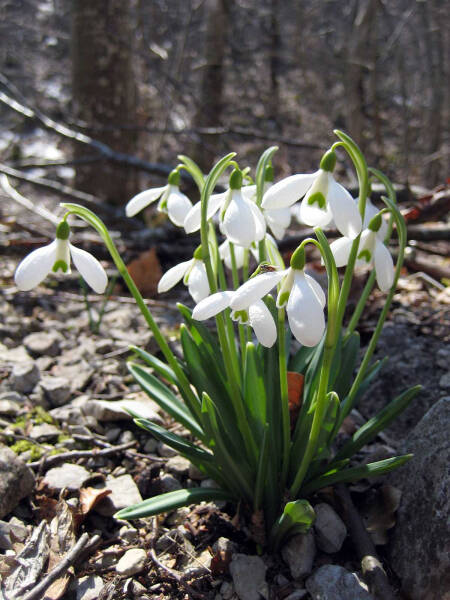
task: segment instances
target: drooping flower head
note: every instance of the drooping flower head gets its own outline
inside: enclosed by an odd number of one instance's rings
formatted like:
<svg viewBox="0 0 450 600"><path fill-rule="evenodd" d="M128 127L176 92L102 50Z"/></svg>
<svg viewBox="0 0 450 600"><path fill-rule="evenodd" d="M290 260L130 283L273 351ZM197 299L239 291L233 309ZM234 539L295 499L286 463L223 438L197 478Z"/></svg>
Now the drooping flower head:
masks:
<svg viewBox="0 0 450 600"><path fill-rule="evenodd" d="M56 232L56 239L50 244L31 252L19 265L15 273L15 281L18 288L23 291L29 291L43 281L50 272L57 272L70 273L71 258L79 272L89 285L98 293L103 293L107 285L107 275L99 261L89 253L72 245L69 241L70 227L65 219L58 226Z"/></svg>
<svg viewBox="0 0 450 600"><path fill-rule="evenodd" d="M151 188L140 193L133 197L126 205L126 215L130 217L134 216L155 201L159 200L158 207L158 211L167 213L171 221L177 226L182 227L187 214L192 207L192 204L188 197L180 191L179 187L180 181L180 172L175 168L169 175L167 185L156 188Z"/></svg>
<svg viewBox="0 0 450 600"><path fill-rule="evenodd" d="M190 294L195 302L199 302L208 296L210 292L206 269L203 261L201 257L201 245L195 251L192 259L182 262L168 270L162 277L158 284L158 293L166 292L172 288L183 279L183 283L187 286Z"/></svg>
<svg viewBox="0 0 450 600"><path fill-rule="evenodd" d="M331 149L322 158L319 170L311 174L299 174L288 177L276 183L265 193L262 205L263 209L279 209L291 206L304 196L300 206L300 219L307 225L314 227L318 226L322 227L327 225L333 220L342 234L353 239L361 232L362 223L357 204L347 190L335 180L332 173L336 163L336 155Z"/></svg>
<svg viewBox="0 0 450 600"><path fill-rule="evenodd" d="M255 203L247 198L242 189L243 175L239 169L235 169L230 176L228 189L223 193L211 195L208 200L207 219L210 220L220 210L219 217L220 229L229 241L247 249L253 243L263 239L266 231L266 225L263 215ZM199 230L201 226L201 203L197 203L188 213L184 222L184 226L187 233L192 233Z"/></svg>
<svg viewBox="0 0 450 600"><path fill-rule="evenodd" d="M286 306L289 325L294 336L301 344L311 347L317 345L321 339L325 328L325 320L323 311L326 301L324 292L318 283L310 276L304 272L305 261L304 256L304 249L294 252L291 261L291 266L286 270L264 272L255 276L241 286L235 293L230 302L230 308L235 311L244 310L270 292L274 286L281 283L277 299L278 308Z"/></svg>
<svg viewBox="0 0 450 600"><path fill-rule="evenodd" d="M266 347L272 347L276 340L277 336L276 324L270 311L263 300L259 299L252 303L245 309L231 312L231 318L241 324L247 324L252 327L260 344ZM227 290L211 295L199 302L193 311L192 317L197 320L202 321L212 317L229 307L232 300L236 292Z"/></svg>
<svg viewBox="0 0 450 600"><path fill-rule="evenodd" d="M378 285L381 291L386 292L392 287L394 276L394 267L392 257L388 249L383 242L384 236L379 235L383 231L383 224L386 226L380 213L376 212L375 216L371 218L366 229L362 232L359 243L356 265L362 266L373 265L375 269L376 277ZM341 267L347 265L353 241L353 240L347 237L343 237L331 243L330 248L333 254L337 267Z"/></svg>

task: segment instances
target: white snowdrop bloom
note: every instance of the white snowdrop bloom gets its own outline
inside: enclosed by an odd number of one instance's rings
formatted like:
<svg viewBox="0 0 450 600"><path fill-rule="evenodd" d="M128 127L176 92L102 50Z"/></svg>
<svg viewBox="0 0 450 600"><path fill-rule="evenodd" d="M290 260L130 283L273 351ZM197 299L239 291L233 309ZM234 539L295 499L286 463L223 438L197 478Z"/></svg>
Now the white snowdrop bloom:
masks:
<svg viewBox="0 0 450 600"><path fill-rule="evenodd" d="M277 208L273 209L266 209L263 205L260 209L267 225L276 239L282 239L288 226L290 225L291 219L291 211L290 207ZM250 201L256 202L256 184L242 187L242 194ZM265 180L264 185L264 195L272 186L272 181ZM265 173L269 172L269 177L272 175L273 171L272 169L267 168Z"/></svg>
<svg viewBox="0 0 450 600"><path fill-rule="evenodd" d="M231 270L232 268L232 263L230 247L230 242L227 238L219 247L219 256L224 262L227 268ZM244 261L245 248L238 245L234 245L234 251L236 266L239 269L243 267Z"/></svg>
<svg viewBox="0 0 450 600"><path fill-rule="evenodd" d="M242 173L236 169L230 176L230 187L223 193L211 195L208 201L207 216L208 221L220 210L220 229L230 242L247 248L253 243L263 239L266 231L266 222L260 210L253 201L249 200L242 192ZM201 203L197 203L188 213L184 222L184 226L187 233L192 233L199 230L201 226Z"/></svg>
<svg viewBox="0 0 450 600"><path fill-rule="evenodd" d="M195 302L199 302L209 295L210 291L206 269L203 260L201 260L201 249L199 248L194 252L194 257L190 260L182 262L168 270L162 277L158 284L158 293L166 292L172 288L183 279L183 283L187 286L190 294Z"/></svg>
<svg viewBox="0 0 450 600"><path fill-rule="evenodd" d="M99 261L89 253L72 245L69 241L70 227L66 221L62 221L58 226L56 232L56 239L51 243L30 253L19 265L15 273L15 281L18 288L23 291L28 291L37 286L51 272L56 272L60 270L64 273L70 273L71 257L80 274L95 292L103 294L107 285L107 275Z"/></svg>
<svg viewBox="0 0 450 600"><path fill-rule="evenodd" d="M289 325L294 336L301 344L312 347L318 344L322 337L325 329L325 319L323 310L326 302L325 295L320 285L310 276L304 272L304 254L302 250L299 254L294 253L291 260L291 267L282 271L267 272L256 276L245 283L236 291L230 303L230 307L236 311L244 310L250 305L261 299L276 285L281 283L276 305L280 308L286 306Z"/></svg>
<svg viewBox="0 0 450 600"><path fill-rule="evenodd" d="M369 227L362 232L359 244L356 265L361 266L373 265L375 269L377 283L381 291L386 292L392 287L394 276L394 266L392 256L379 235L383 221L380 214L379 213L369 222ZM337 267L341 267L347 265L353 240L347 237L343 237L331 243L330 248L333 254Z"/></svg>
<svg viewBox="0 0 450 600"><path fill-rule="evenodd" d="M367 229L371 220L379 213L379 209L375 206L373 204L370 199L366 199L366 204L363 222L363 229ZM382 217L380 227L377 233L377 235L383 242L386 237L388 229L388 225L386 221Z"/></svg>
<svg viewBox="0 0 450 600"><path fill-rule="evenodd" d="M126 215L130 217L134 216L149 205L159 199L158 207L158 211L167 213L171 221L177 226L183 227L186 216L192 207L192 204L188 197L180 191L179 186L180 176L178 171L174 170L169 176L167 185L161 187L148 189L134 196L126 205Z"/></svg>
<svg viewBox="0 0 450 600"><path fill-rule="evenodd" d="M335 152L329 151L324 156L321 161L319 170L311 174L299 174L288 177L273 185L264 196L262 205L263 209L279 209L291 206L298 200L304 196L300 206L299 215L302 222L310 226L326 226L333 220L342 234L353 239L360 233L362 226L361 217L357 205L349 192L335 180L332 174L336 160Z"/></svg>
<svg viewBox="0 0 450 600"><path fill-rule="evenodd" d="M262 300L257 300L245 309L240 311L232 311L231 318L237 321L241 324L247 324L252 327L260 344L266 347L272 347L276 340L277 336L276 324L270 311ZM229 307L235 292L231 291L222 291L214 294L201 301L194 309L192 315L194 319L202 321L212 317Z"/></svg>

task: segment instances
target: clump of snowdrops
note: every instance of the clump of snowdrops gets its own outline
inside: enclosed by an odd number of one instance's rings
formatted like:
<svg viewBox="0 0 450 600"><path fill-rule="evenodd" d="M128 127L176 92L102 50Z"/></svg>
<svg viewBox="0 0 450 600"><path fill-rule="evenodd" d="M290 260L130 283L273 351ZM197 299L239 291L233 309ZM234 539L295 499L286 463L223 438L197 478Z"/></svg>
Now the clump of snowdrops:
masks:
<svg viewBox="0 0 450 600"><path fill-rule="evenodd" d="M179 156L180 164L171 172L166 186L143 191L128 202L125 213L131 217L156 200L172 222L189 233L200 232L201 243L191 259L172 267L160 280L158 290L163 293L183 280L196 305L193 311L179 303L182 320L180 336L183 358L176 357L130 276L103 222L93 213L80 205L68 204L53 243L30 254L17 268L15 278L19 289L30 290L52 271L70 272L70 258L90 286L100 294L107 286L106 274L96 258L70 244L68 215L76 215L94 227L100 234L160 348L160 357L133 346L128 368L143 390L190 434L182 437L134 413L136 423L186 458L217 485L213 488L198 487L166 493L120 511L116 516L122 519L148 517L200 501L223 500L241 504L256 525L255 540L274 549L291 534L307 531L316 516L307 498L323 487L386 473L406 462L411 455L394 457L368 464L355 465L351 458L406 408L420 388L414 387L387 403L386 407L337 448L336 437L344 420L369 389L386 360L372 361L374 350L390 306L403 261L406 238L405 223L397 207L393 186L381 172L368 168L359 147L345 134L336 130L338 139L324 155L317 171L311 174L296 174L275 183L272 158L277 148L272 146L262 154L254 175L235 161L235 152L223 157L205 178L198 166L186 156ZM360 362L360 339L356 328L374 283L387 295L373 335ZM286 266L276 244L290 224L292 207L299 201L298 213L302 223L314 227L315 237L303 239ZM337 148L346 152L353 163L359 182L359 199L355 199L334 178ZM343 322L355 267L362 264L372 269L348 324ZM328 279L326 291L307 271L306 247L313 244L320 252ZM181 171L187 171L198 186L200 201L194 204L179 190ZM378 180L386 188L381 211L369 201L371 180ZM387 245L395 224L398 240L398 253L395 267ZM343 236L330 244L321 227L335 227ZM289 401L290 387L303 383L302 396ZM214 193L217 182L228 173L228 186L224 192ZM215 318L215 332L202 322ZM342 283L337 272L345 266Z"/></svg>

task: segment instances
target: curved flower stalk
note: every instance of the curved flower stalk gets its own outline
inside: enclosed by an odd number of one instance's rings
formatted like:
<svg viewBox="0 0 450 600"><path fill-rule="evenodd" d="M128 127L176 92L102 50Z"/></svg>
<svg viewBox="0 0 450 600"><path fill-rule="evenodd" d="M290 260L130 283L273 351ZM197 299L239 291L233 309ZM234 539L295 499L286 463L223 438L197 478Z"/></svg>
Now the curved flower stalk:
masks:
<svg viewBox="0 0 450 600"><path fill-rule="evenodd" d="M270 311L262 300L259 299L252 303L245 309L238 311L232 311L230 317L242 325L251 325L260 344L266 347L272 347L276 341L277 335L276 324ZM226 291L218 292L204 299L196 305L193 311L192 316L195 320L202 321L217 315L217 314L230 307L231 302L236 293L232 291Z"/></svg>
<svg viewBox="0 0 450 600"><path fill-rule="evenodd" d="M394 266L392 257L389 251L383 242L384 237L382 231L383 222L385 226L384 233L386 232L387 226L384 222L380 213L377 212L375 216L369 221L368 226L362 233L359 243L356 266L363 266L372 265L375 269L377 283L381 291L386 292L392 287L394 276ZM353 242L351 238L343 237L331 243L330 248L333 254L337 267L347 266ZM373 214L373 210L370 207L369 212Z"/></svg>
<svg viewBox="0 0 450 600"><path fill-rule="evenodd" d="M235 311L245 310L252 304L270 292L275 285L281 284L277 299L277 308L286 307L289 325L294 336L302 345L310 347L316 346L322 338L325 328L325 319L323 310L326 302L325 295L320 285L310 276L304 272L304 252L301 248L299 252L295 252L291 259L291 265L288 269L264 273L257 275L241 286L235 293L230 302L231 309Z"/></svg>
<svg viewBox="0 0 450 600"><path fill-rule="evenodd" d="M196 250L192 259L182 262L168 270L162 277L158 284L158 293L166 292L172 288L182 280L187 287L191 296L195 302L199 302L208 296L210 291L207 275L204 263L201 257L201 246Z"/></svg>
<svg viewBox="0 0 450 600"><path fill-rule="evenodd" d="M128 217L134 216L155 201L159 200L158 207L158 211L167 213L171 221L177 226L182 227L184 223L186 216L192 207L192 204L188 197L180 191L179 187L180 179L180 174L176 168L169 175L167 185L156 188L151 188L140 193L133 197L127 204L125 210Z"/></svg>
<svg viewBox="0 0 450 600"><path fill-rule="evenodd" d="M318 226L322 227L328 225L333 219L340 233L354 240L361 231L362 223L358 207L349 192L335 180L332 174L336 163L336 155L331 149L322 158L319 170L311 174L299 174L288 177L276 183L265 193L262 205L263 209L279 209L292 206L298 200L304 196L300 206L299 214L302 221L306 224L314 227Z"/></svg>
<svg viewBox="0 0 450 600"><path fill-rule="evenodd" d="M77 269L85 280L96 293L103 293L107 285L107 274L97 259L89 253L72 245L69 241L70 229L68 222L64 220L58 226L56 232L56 239L50 244L31 252L19 265L15 273L15 281L18 288L23 291L28 291L37 286L51 272L71 273L70 264L72 259Z"/></svg>
<svg viewBox="0 0 450 600"><path fill-rule="evenodd" d="M234 244L247 248L253 243L263 239L266 231L266 223L260 209L243 193L242 182L242 172L236 169L231 173L229 188L223 193L211 195L208 202L207 217L209 222L220 209L219 221L221 230L228 240ZM201 204L197 203L188 213L184 222L184 226L187 233L193 233L201 228Z"/></svg>

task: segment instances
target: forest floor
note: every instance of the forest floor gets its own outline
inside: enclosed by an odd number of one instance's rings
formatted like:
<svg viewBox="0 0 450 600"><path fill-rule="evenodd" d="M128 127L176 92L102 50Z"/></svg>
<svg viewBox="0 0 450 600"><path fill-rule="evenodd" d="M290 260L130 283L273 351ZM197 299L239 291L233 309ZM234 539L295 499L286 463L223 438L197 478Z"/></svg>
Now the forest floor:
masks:
<svg viewBox="0 0 450 600"><path fill-rule="evenodd" d="M6 535L9 526L0 523L0 545L6 554L0 557L0 573L11 594L17 579L7 581L17 564L13 557L25 548L32 560L24 563L21 579L33 587L86 532L85 545L70 569L62 572L45 596L34 597L79 599L152 598L233 598L234 590L240 590L239 574L230 575L230 561L246 554L264 562L263 597L277 599L309 598L303 579L293 579L289 565L278 556L258 556L244 512L231 505L206 504L180 510L157 519L143 519L127 524L112 517L117 509L158 493L193 485L206 485L188 462L138 428L119 408L111 408L111 403L125 401L173 431L177 427L143 394L126 369L129 343L154 351L156 346L135 306L117 283L107 303L98 333L92 330L103 299L88 294L94 322L90 327L88 310L77 274L48 279L37 289L27 293L18 292L11 277L21 256L52 237L38 215L11 200L3 204L0 242L6 256L1 265L0 313L3 321L0 330L0 440L31 466L36 478L5 519L16 526L15 537ZM358 458L367 463L394 454L403 439L435 401L448 392L449 289L427 275L404 269L376 357L391 356L376 385L345 422L341 435L349 434L403 389L420 383L424 390L399 421L373 441ZM177 350L180 318L175 307L175 299L191 304L184 289L169 296L148 301L159 325ZM358 573L360 566L350 537L335 554L318 551L313 568L330 563ZM157 239L171 240L177 256L185 252L171 225L159 225L153 241L163 264L178 262ZM363 343L368 341L385 296L374 291L360 326ZM371 513L368 499L375 498L384 485L379 480L350 487L363 513ZM420 252L429 259L431 248L434 268L447 269L448 242L422 242ZM134 249L128 236L120 242L128 259L141 256L146 272L160 272L158 257L142 253L142 242ZM110 266L95 237L83 229L74 234L77 244L98 254ZM377 540L387 543L386 525L380 515ZM39 204L54 212L56 197L49 197ZM387 566L394 589L401 584ZM330 501L328 494L316 496L315 502ZM139 282L154 288L157 278ZM380 556L386 559L385 545L378 546ZM33 559L42 556L39 569ZM127 553L132 548L141 550L135 555Z"/></svg>

